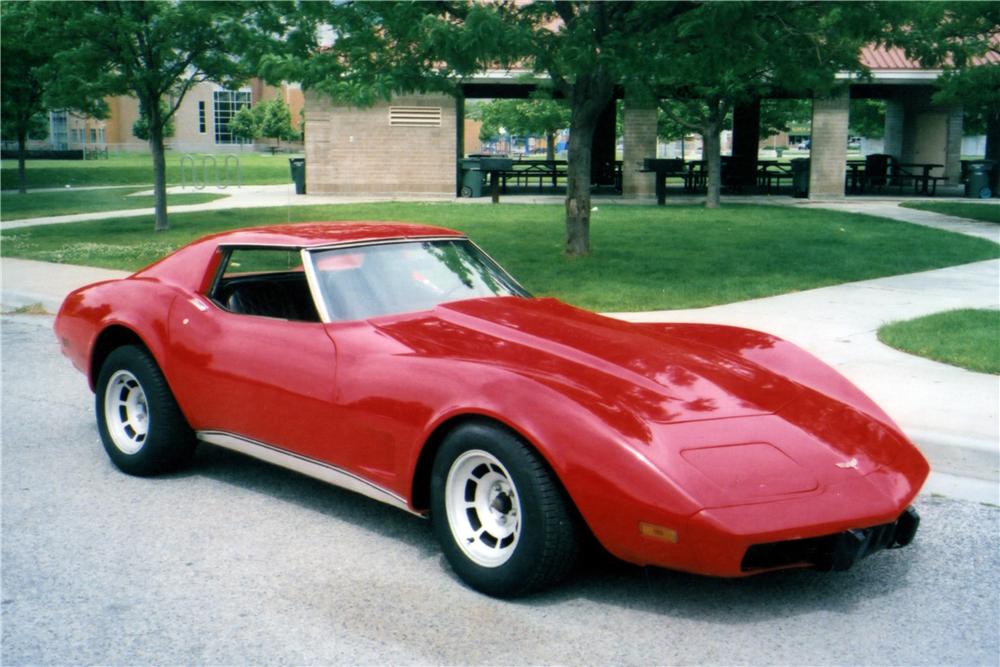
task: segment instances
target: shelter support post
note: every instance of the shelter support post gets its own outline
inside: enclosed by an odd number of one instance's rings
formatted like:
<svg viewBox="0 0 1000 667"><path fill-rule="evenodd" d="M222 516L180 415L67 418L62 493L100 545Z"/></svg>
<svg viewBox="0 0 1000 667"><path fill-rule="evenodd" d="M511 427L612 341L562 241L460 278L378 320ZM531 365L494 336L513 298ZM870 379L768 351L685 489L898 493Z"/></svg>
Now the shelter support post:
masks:
<svg viewBox="0 0 1000 667"><path fill-rule="evenodd" d="M623 195L629 197L637 197L653 195L655 187L655 176L650 173L642 173L644 158L657 158L657 108L654 101L644 104L633 98L626 96L623 115L623 163L622 167Z"/></svg>
<svg viewBox="0 0 1000 667"><path fill-rule="evenodd" d="M817 98L813 100L809 192L809 199L824 199L843 198L845 190L845 172L850 101L849 91L845 88L826 98Z"/></svg>

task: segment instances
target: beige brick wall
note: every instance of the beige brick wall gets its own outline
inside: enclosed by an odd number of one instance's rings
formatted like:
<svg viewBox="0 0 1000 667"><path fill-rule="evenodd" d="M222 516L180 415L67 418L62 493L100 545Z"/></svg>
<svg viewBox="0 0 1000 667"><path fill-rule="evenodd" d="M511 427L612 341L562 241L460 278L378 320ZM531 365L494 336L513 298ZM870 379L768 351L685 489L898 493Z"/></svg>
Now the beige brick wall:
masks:
<svg viewBox="0 0 1000 667"><path fill-rule="evenodd" d="M850 96L846 90L829 98L814 99L813 104L812 122L809 199L819 199L844 198Z"/></svg>
<svg viewBox="0 0 1000 667"><path fill-rule="evenodd" d="M631 197L648 196L655 194L655 175L650 173L641 173L644 158L655 158L657 153L657 108L640 108L626 100L623 118L623 164L622 168L623 194Z"/></svg>
<svg viewBox="0 0 1000 667"><path fill-rule="evenodd" d="M413 95L395 98L392 102L362 109L335 103L322 94L307 90L305 94L306 176L307 192L311 194L340 193L431 193L455 195L457 186L457 115L455 98L445 95ZM441 123L439 127L389 126L389 106L440 107Z"/></svg>

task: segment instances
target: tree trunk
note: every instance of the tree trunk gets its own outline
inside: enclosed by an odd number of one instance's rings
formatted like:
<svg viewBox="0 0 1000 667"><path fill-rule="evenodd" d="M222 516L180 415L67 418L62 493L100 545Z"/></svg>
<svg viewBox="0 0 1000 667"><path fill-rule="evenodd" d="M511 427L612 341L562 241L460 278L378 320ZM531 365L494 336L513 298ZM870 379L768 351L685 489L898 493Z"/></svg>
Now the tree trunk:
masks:
<svg viewBox="0 0 1000 667"><path fill-rule="evenodd" d="M586 256L590 254L589 233L591 205L591 170L593 135L596 127L596 116L588 123L582 122L574 109L570 131L568 151L567 182L567 190L565 203L566 221L566 240L565 253L570 256Z"/></svg>
<svg viewBox="0 0 1000 667"><path fill-rule="evenodd" d="M718 124L714 119L706 122L703 137L703 158L706 164L707 174L705 207L711 209L718 208L720 204L721 176L721 147Z"/></svg>
<svg viewBox="0 0 1000 667"><path fill-rule="evenodd" d="M555 136L554 132L548 131L546 133L546 153L548 161L555 161Z"/></svg>
<svg viewBox="0 0 1000 667"><path fill-rule="evenodd" d="M19 129L17 133L18 149L18 192L22 194L27 194L26 166L26 153L27 129Z"/></svg>
<svg viewBox="0 0 1000 667"><path fill-rule="evenodd" d="M163 136L163 124L157 112L155 122L150 117L149 130L149 144L153 160L155 215L154 231L158 232L169 230L167 212L166 181L165 166L165 154Z"/></svg>
<svg viewBox="0 0 1000 667"><path fill-rule="evenodd" d="M591 205L591 167L594 136L600 115L612 100L614 83L600 72L595 72L588 76L579 78L572 88L570 133L568 150L567 189L565 204L566 243L565 252L568 256L586 256L590 254L589 232Z"/></svg>

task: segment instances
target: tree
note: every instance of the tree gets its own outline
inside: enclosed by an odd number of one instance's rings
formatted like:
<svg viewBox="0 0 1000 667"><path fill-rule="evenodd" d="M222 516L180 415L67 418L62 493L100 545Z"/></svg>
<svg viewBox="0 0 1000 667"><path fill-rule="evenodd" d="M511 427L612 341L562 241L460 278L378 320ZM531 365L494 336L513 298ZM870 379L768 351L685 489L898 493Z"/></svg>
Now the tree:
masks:
<svg viewBox="0 0 1000 667"><path fill-rule="evenodd" d="M973 125L983 125L987 137L986 158L1000 161L1000 2L943 2L939 3L915 3L910 12L897 16L893 25L890 39L893 44L904 48L908 56L918 59L925 67L943 67L944 71L938 82L939 89L933 100L940 104L962 104Z"/></svg>
<svg viewBox="0 0 1000 667"><path fill-rule="evenodd" d="M145 115L140 115L133 124L132 129L132 134L137 138L147 141L150 139L150 134L148 120ZM168 118L164 125L163 134L165 138L174 136L175 132L175 126L173 117L168 115L168 110L165 104L161 103L160 108L161 117L166 117Z"/></svg>
<svg viewBox="0 0 1000 667"><path fill-rule="evenodd" d="M54 26L47 16L49 5L32 1L28 2L5 2L0 5L0 15L6 37L0 41L0 116L3 137L15 137L18 147L18 186L21 193L27 192L26 161L26 146L28 138L44 138L47 134L47 114L49 110L61 108L75 110L95 116L102 116L103 100L94 100L90 103L82 97L75 96L64 99L61 94L65 89L55 77L51 66L61 47L61 42L54 34ZM30 35L31 39L21 38Z"/></svg>
<svg viewBox="0 0 1000 667"><path fill-rule="evenodd" d="M260 104L252 106L244 106L237 111L230 120L229 127L230 133L235 137L243 141L249 142L261 136L261 129L262 119L260 111Z"/></svg>
<svg viewBox="0 0 1000 667"><path fill-rule="evenodd" d="M783 132L789 132L792 125L804 125L808 126L811 122L812 105L811 100L803 99L771 99L761 101L759 137L762 140Z"/></svg>
<svg viewBox="0 0 1000 667"><path fill-rule="evenodd" d="M510 5L507 21L517 28L520 38L516 43L524 50L517 55L528 61L535 72L547 75L554 91L569 102L571 112L565 209L566 223L566 254L572 256L589 255L591 164L593 141L601 114L614 101L616 85L641 73L649 74L650 46L658 42L657 34L697 7L693 3L671 2L656 3L561 1Z"/></svg>
<svg viewBox="0 0 1000 667"><path fill-rule="evenodd" d="M852 99L850 103L849 129L850 135L871 138L881 138L884 134L886 106L884 100L864 99Z"/></svg>
<svg viewBox="0 0 1000 667"><path fill-rule="evenodd" d="M285 14L288 32L280 50L265 60L264 75L270 80L296 80L302 86L357 105L369 105L401 93L438 92L460 95L462 78L488 68L527 68L546 79L545 89L568 104L570 111L567 193L565 202L566 254L589 255L591 153L599 116L615 98L616 86L635 68L648 68L649 52L639 48L638 43L656 43L652 37L640 41L641 34L655 32L698 5L681 2L645 3L629 2L543 1L527 3L509 0L487 3L459 2L414 3L326 2L303 3ZM331 43L320 43L319 35L336 35Z"/></svg>
<svg viewBox="0 0 1000 667"><path fill-rule="evenodd" d="M477 113L483 124L480 131L480 138L485 140L498 137L500 127L515 135L542 135L546 137L547 160L555 160L555 136L560 130L569 126L569 110L564 102L550 99L498 99L479 106Z"/></svg>
<svg viewBox="0 0 1000 667"><path fill-rule="evenodd" d="M279 97L257 105L263 108L260 130L260 136L276 140L278 148L282 140L290 141L298 138L298 134L291 125L291 113L286 103Z"/></svg>
<svg viewBox="0 0 1000 667"><path fill-rule="evenodd" d="M878 35L883 22L877 3L733 2L702 4L663 27L655 42L641 43L641 49L649 54L649 68L636 69L625 85L647 90L649 96L670 98L662 107L679 123L702 135L707 169L707 208L718 207L721 184L720 134L727 114L740 104L769 96L774 90L783 89L822 95L833 91L837 71L858 71L858 50Z"/></svg>
<svg viewBox="0 0 1000 667"><path fill-rule="evenodd" d="M214 81L224 85L232 85L248 76L252 62L234 57L249 40L250 22L244 21L246 15L259 6L235 2L198 2L158 0L148 0L143 2L93 1L46 4L49 20L63 27L62 48L55 61L62 80L86 80L93 83L79 93L94 98L115 95L130 95L138 100L140 114L148 131L148 139L153 165L155 204L155 231L169 229L167 215L164 140L169 122L192 87L203 81Z"/></svg>
<svg viewBox="0 0 1000 667"><path fill-rule="evenodd" d="M279 98L275 98L252 106L242 107L233 117L230 122L230 131L237 138L248 141L263 137L275 139L280 148L280 140L292 140L298 138L298 134L291 125L291 115L287 104Z"/></svg>

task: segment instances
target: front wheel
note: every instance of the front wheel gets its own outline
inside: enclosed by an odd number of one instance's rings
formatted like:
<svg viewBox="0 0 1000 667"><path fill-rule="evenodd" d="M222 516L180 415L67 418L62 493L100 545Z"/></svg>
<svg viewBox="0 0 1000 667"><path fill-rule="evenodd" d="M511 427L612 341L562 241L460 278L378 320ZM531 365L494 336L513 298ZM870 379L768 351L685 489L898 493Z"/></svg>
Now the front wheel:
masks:
<svg viewBox="0 0 1000 667"><path fill-rule="evenodd" d="M447 436L436 456L432 473L431 520L436 537L456 574L477 591L499 597L514 597L545 587L565 577L575 564L578 547L576 520L569 502L542 459L520 439L505 430L485 424L468 424L457 429Z"/></svg>
<svg viewBox="0 0 1000 667"><path fill-rule="evenodd" d="M196 440L177 404L159 368L147 351L135 346L123 346L111 352L102 366L98 379L95 398L98 427L105 450L116 467L131 475L148 476L176 469L188 462L196 447Z"/></svg>

